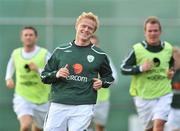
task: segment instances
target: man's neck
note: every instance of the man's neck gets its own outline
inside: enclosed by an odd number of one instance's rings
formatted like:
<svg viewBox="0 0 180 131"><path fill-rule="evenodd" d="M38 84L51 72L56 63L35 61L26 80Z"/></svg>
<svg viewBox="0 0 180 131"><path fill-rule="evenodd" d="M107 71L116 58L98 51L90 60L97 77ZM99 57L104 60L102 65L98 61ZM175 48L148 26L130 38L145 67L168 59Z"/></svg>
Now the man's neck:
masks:
<svg viewBox="0 0 180 131"><path fill-rule="evenodd" d="M23 48L25 52L30 52L34 51L36 46L28 47L30 46L24 46Z"/></svg>
<svg viewBox="0 0 180 131"><path fill-rule="evenodd" d="M147 41L145 42L150 46L157 46L161 45L161 41L159 41L155 43L151 43Z"/></svg>
<svg viewBox="0 0 180 131"><path fill-rule="evenodd" d="M88 46L90 43L90 41L77 40L77 38L74 43L79 46Z"/></svg>

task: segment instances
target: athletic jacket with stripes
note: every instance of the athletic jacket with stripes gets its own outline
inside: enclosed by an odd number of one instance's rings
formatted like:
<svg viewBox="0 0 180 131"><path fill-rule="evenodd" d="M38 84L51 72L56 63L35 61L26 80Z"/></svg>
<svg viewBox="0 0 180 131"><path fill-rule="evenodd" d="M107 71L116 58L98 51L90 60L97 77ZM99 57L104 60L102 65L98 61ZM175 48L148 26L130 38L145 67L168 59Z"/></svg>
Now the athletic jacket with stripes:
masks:
<svg viewBox="0 0 180 131"><path fill-rule="evenodd" d="M110 86L113 83L114 79L112 76L112 72L107 55L106 54L106 53L99 48L91 44L87 46L78 46L73 42L68 43L70 44L62 45L60 46L55 49L51 57L45 67L44 70L41 75L42 81L47 84L51 84L52 87L50 95L50 101L57 103L72 105L93 104L97 103L96 102L97 95L97 91L93 89L93 78L98 78L98 74L100 75L100 79L101 79L103 83L103 87L106 88ZM56 74L58 70L66 65L67 63L70 74L67 78L56 78Z"/></svg>

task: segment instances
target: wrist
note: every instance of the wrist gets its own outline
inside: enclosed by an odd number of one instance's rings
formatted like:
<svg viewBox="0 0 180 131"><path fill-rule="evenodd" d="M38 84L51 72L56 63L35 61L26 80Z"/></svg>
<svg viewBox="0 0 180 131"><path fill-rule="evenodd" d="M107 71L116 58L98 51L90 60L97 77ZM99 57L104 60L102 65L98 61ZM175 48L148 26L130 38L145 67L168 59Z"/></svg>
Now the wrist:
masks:
<svg viewBox="0 0 180 131"><path fill-rule="evenodd" d="M59 78L60 76L59 71L57 71L56 76L56 78Z"/></svg>
<svg viewBox="0 0 180 131"><path fill-rule="evenodd" d="M143 66L141 66L143 65L139 66L139 71L142 72L143 72Z"/></svg>

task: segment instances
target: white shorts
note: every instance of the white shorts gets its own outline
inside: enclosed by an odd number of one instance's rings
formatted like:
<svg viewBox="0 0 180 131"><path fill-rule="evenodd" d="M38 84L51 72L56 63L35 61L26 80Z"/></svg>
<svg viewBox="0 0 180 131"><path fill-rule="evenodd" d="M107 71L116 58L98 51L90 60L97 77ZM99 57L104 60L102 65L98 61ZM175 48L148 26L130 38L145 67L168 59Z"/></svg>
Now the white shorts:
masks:
<svg viewBox="0 0 180 131"><path fill-rule="evenodd" d="M167 124L170 129L174 130L177 129L175 130L180 130L180 109L177 109L171 108L170 114L169 115Z"/></svg>
<svg viewBox="0 0 180 131"><path fill-rule="evenodd" d="M94 116L93 120L94 122L99 124L103 126L105 126L107 121L108 115L109 114L110 102L108 101L104 101L106 102L100 102L95 104L94 111Z"/></svg>
<svg viewBox="0 0 180 131"><path fill-rule="evenodd" d="M156 99L149 100L140 98L141 97L134 97L134 101L137 111L139 118L141 121L143 125L144 129L149 129L153 127L153 120L158 119L164 120L167 121L171 106L172 98L173 93L170 93L166 95L158 98Z"/></svg>
<svg viewBox="0 0 180 131"><path fill-rule="evenodd" d="M46 118L46 121L44 125L44 131L67 131L68 128L68 131L86 131L91 122L93 115L93 109L94 105L68 105L56 103L51 103L50 106L50 108Z"/></svg>
<svg viewBox="0 0 180 131"><path fill-rule="evenodd" d="M29 115L32 116L33 121L38 128L43 129L44 121L45 117L49 107L49 103L44 104L40 105L34 104L26 100L22 97L17 94L14 94L13 105L14 112L15 112L18 118L18 120L21 116L25 115Z"/></svg>

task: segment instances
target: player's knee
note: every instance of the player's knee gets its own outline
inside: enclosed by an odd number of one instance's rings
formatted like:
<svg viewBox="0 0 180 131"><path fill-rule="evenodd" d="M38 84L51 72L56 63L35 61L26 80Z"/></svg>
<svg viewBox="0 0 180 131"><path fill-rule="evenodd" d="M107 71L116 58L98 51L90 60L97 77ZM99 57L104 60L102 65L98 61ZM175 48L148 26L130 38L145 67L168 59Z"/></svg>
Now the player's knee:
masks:
<svg viewBox="0 0 180 131"><path fill-rule="evenodd" d="M21 131L29 131L30 127L30 124L22 124L21 127Z"/></svg>
<svg viewBox="0 0 180 131"><path fill-rule="evenodd" d="M21 122L21 128L20 126L21 130L22 131L29 131L30 127L31 129L31 124L33 124L29 121L23 121L25 122Z"/></svg>

